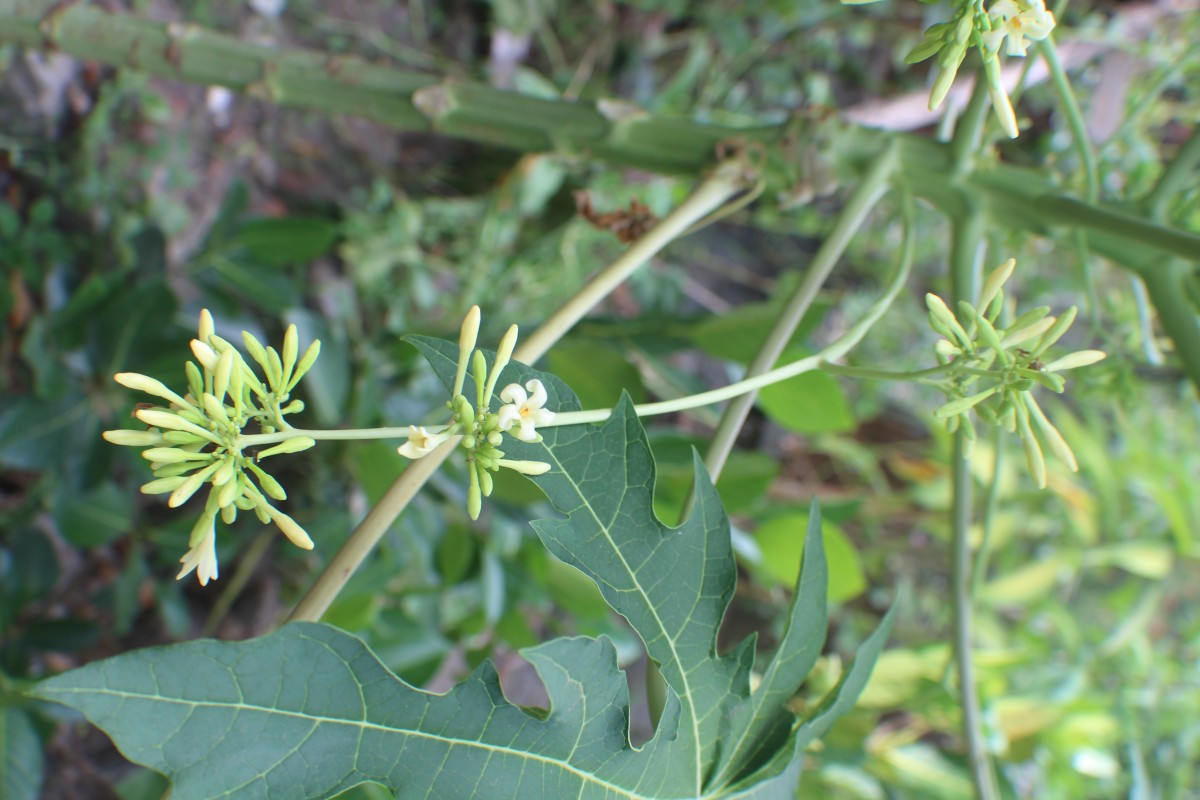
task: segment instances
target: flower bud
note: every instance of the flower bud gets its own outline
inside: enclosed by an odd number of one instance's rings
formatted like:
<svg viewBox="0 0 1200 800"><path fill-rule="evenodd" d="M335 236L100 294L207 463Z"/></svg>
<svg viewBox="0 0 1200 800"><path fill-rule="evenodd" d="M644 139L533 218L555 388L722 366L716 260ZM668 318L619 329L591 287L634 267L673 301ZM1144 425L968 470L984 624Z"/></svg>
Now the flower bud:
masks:
<svg viewBox="0 0 1200 800"><path fill-rule="evenodd" d="M300 452L312 447L317 443L312 438L306 437L296 437L287 439L272 447L258 453L256 460L260 460L273 455L280 454Z"/></svg>
<svg viewBox="0 0 1200 800"><path fill-rule="evenodd" d="M124 446L142 447L151 446L163 443L165 439L164 434L157 431L142 431L123 429L102 432L102 437L107 441L113 444Z"/></svg>

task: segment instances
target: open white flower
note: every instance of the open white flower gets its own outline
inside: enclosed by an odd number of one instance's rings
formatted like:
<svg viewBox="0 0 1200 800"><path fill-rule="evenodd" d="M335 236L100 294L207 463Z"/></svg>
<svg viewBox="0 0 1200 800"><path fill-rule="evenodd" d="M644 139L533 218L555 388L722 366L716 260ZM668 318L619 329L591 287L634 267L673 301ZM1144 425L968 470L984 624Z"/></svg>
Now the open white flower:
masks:
<svg viewBox="0 0 1200 800"><path fill-rule="evenodd" d="M1007 39L1006 53L1010 56L1026 56L1027 40L1039 41L1043 39L1052 31L1056 24L1053 13L1045 8L1043 0L999 0L988 8L989 15L993 20L993 30L982 33L982 41L989 51L998 51L1002 42Z"/></svg>
<svg viewBox="0 0 1200 800"><path fill-rule="evenodd" d="M418 459L426 455L448 439L450 435L446 432L434 434L429 433L426 428L410 425L408 432L408 441L397 449L400 454L411 459Z"/></svg>
<svg viewBox="0 0 1200 800"><path fill-rule="evenodd" d="M548 399L547 393L541 381L534 379L527 382L524 388L517 384L511 384L503 388L500 393L500 398L507 405L502 405L498 411L499 428L504 431L510 431L517 425L517 431L513 433L516 438L528 442L538 442L541 437L536 431L537 426L549 425L556 415L543 407Z"/></svg>
<svg viewBox="0 0 1200 800"><path fill-rule="evenodd" d="M218 576L218 566L215 548L215 518L207 515L201 519L201 524L207 523L206 528L199 541L187 551L180 560L183 566L176 579L181 579L194 570L201 585L206 585L209 580L216 580Z"/></svg>

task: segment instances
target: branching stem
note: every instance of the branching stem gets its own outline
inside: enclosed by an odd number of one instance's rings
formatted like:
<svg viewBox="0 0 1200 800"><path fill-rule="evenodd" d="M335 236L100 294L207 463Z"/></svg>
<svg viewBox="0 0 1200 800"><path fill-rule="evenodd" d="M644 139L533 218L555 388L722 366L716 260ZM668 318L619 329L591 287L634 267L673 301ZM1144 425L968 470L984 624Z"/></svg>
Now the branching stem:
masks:
<svg viewBox="0 0 1200 800"><path fill-rule="evenodd" d="M723 205L738 192L753 182L741 160L732 160L721 166L683 203L637 242L622 256L552 316L516 349L513 357L527 364L536 361L592 307L629 275L652 258L666 245ZM292 612L287 621L316 621L322 617L340 591L407 505L458 444L452 438L427 455L410 464L354 530Z"/></svg>

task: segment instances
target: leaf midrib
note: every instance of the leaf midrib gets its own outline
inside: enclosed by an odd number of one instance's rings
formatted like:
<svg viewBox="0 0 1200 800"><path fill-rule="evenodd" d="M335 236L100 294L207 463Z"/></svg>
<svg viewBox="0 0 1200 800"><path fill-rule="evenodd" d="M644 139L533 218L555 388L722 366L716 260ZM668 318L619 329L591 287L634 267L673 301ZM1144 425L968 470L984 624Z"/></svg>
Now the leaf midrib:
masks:
<svg viewBox="0 0 1200 800"><path fill-rule="evenodd" d="M698 796L702 789L703 780L701 759L702 745L700 740L699 721L691 691L688 676L688 671L684 669L680 660L675 641L668 632L655 606L650 600L637 576L636 571L630 566L621 549L612 538L609 527L602 521L580 486L566 469L551 448L545 447L554 463L569 482L582 502L582 506L588 510L637 589L669 647L683 685L681 701L685 698L690 714L694 744L693 759L695 770L695 775L693 792ZM627 470L628 461L623 462Z"/></svg>
<svg viewBox="0 0 1200 800"><path fill-rule="evenodd" d="M255 712L303 720L319 724L341 725L361 730L368 730L425 739L451 745L458 745L540 762L577 776L584 781L633 800L662 800L654 796L640 794L599 778L564 761L554 759L524 750L404 728L391 727L382 724L279 709L246 703L219 702L177 699L154 694L132 692L108 689L62 688L43 689L37 694L52 700L54 695L101 695L124 699L150 700L156 702L198 708L209 708Z"/></svg>

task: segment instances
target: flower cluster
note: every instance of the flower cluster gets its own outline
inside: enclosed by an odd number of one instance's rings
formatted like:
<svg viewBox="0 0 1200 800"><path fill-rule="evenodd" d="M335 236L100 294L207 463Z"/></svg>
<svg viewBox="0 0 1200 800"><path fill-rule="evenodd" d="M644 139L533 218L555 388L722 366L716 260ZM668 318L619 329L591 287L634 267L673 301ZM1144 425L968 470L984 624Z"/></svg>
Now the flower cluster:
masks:
<svg viewBox="0 0 1200 800"><path fill-rule="evenodd" d="M204 508L190 535L188 552L183 556L179 579L195 570L201 585L218 577L215 526L218 515L228 524L235 520L239 511L253 511L262 523L274 522L286 537L298 547L311 550L314 544L302 527L268 500L284 501L286 494L280 483L259 465L260 460L276 454L301 451L316 443L310 438L295 436L256 453L244 452L251 442L242 432L252 422L263 435L291 430L284 416L303 410L303 402L289 399L291 392L318 358L321 343L314 341L300 357L295 325L287 328L281 353L260 343L253 335L243 331L244 344L267 378L261 379L232 344L215 334L211 314L201 311L197 338L190 342L195 361L184 364L189 392L181 396L156 379L136 373L118 373L114 379L122 385L159 398L165 404L141 407L134 414L149 429L105 431L103 437L114 444L147 448L142 452L156 478L140 488L145 494L169 494L168 505L173 508L184 504L205 485L210 486Z"/></svg>
<svg viewBox="0 0 1200 800"><path fill-rule="evenodd" d="M1001 82L999 54L1002 45L1006 43L1005 52L1008 56L1026 56L1027 41L1040 41L1049 35L1056 23L1052 12L1046 9L1043 0L997 0L985 9L982 0L970 0L959 5L955 18L951 21L934 25L925 31L924 38L906 57L906 63L916 63L936 55L939 72L931 92L929 106L931 110L940 106L952 84L969 48L974 47L980 54L992 104L1000 124L1010 138L1016 138L1019 132L1012 104Z"/></svg>
<svg viewBox="0 0 1200 800"><path fill-rule="evenodd" d="M459 445L466 451L469 475L468 512L472 519L477 519L481 510L483 497L490 496L493 488L492 473L503 467L528 475L540 475L549 470L550 465L543 462L506 459L500 447L505 432L524 442L536 442L542 439L536 427L552 424L555 414L544 407L549 397L540 380L529 380L524 387L512 383L501 389L499 396L503 404L494 412L489 409L497 381L511 359L517 338L517 325L512 325L501 340L494 362L489 370L484 354L475 348L481 316L478 306L473 306L461 327L456 378L449 404L451 419L432 434L425 427L409 426L408 441L397 449L400 454L411 459L421 458L453 437L460 437ZM476 391L474 404L462 393L468 368L472 371Z"/></svg>
<svg viewBox="0 0 1200 800"><path fill-rule="evenodd" d="M1044 353L1061 338L1074 321L1078 310L1073 306L1059 316L1051 316L1046 305L1025 312L1003 327L999 322L1005 304L1003 286L1013 272L1016 260L1010 259L990 273L980 293L978 306L960 301L956 315L938 295L926 294L930 325L942 338L935 345L936 356L949 375L939 386L949 400L933 413L953 431L961 427L970 443L976 436L970 417L971 412L985 422L1020 434L1030 470L1040 488L1046 486L1046 466L1040 440L1074 472L1078 467L1071 448L1040 407L1032 391L1038 385L1062 394L1065 384L1060 372L1096 363L1106 357L1101 350L1080 350L1043 363Z"/></svg>

